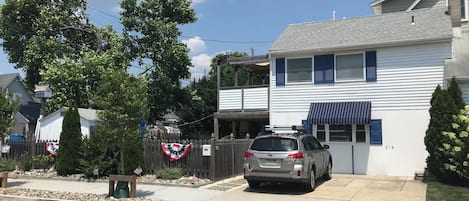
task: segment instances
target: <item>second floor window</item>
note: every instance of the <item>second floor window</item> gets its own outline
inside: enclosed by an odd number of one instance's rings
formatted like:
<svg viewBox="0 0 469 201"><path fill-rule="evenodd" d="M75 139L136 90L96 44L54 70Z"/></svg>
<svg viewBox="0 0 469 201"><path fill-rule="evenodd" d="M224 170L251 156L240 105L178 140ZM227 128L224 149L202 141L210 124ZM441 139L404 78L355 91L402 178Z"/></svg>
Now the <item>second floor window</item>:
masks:
<svg viewBox="0 0 469 201"><path fill-rule="evenodd" d="M293 59L288 59L287 62L287 81L288 83L297 82L312 82L312 58L297 58Z"/></svg>
<svg viewBox="0 0 469 201"><path fill-rule="evenodd" d="M363 54L350 54L348 55L337 55L336 58L336 80L338 81L355 80L364 80L364 59Z"/></svg>
<svg viewBox="0 0 469 201"><path fill-rule="evenodd" d="M468 12L467 10L469 1L467 0L461 0L461 18L464 19L468 19L467 12Z"/></svg>

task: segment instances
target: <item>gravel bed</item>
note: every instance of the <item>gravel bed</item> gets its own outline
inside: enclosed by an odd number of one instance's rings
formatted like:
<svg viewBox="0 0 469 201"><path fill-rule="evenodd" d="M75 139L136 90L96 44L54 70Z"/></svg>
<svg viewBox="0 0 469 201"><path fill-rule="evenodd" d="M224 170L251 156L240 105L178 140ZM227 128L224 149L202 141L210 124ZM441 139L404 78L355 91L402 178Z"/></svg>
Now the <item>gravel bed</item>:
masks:
<svg viewBox="0 0 469 201"><path fill-rule="evenodd" d="M106 194L96 195L98 194L76 193L70 193L53 191L43 190L38 190L18 188L4 188L0 189L0 194L5 195L25 197L41 198L52 199L71 200L82 201L96 201L117 200L113 198L106 198ZM124 201L149 201L152 199L140 198L127 198L123 199L118 199Z"/></svg>
<svg viewBox="0 0 469 201"><path fill-rule="evenodd" d="M25 197L30 197L52 199L72 200L83 201L117 200L115 198L109 197L105 194L74 193L43 190L25 189L20 187L0 188L0 194L5 195ZM14 178L48 179L63 180L73 181L96 182L108 182L107 177L96 179L87 179L81 174L71 175L66 177L60 176L54 171L34 170L29 171L13 171L9 172L9 178ZM137 183L154 184L176 185L192 187L196 187L207 184L211 182L209 179L200 179L196 177L185 177L175 180L167 180L157 179L155 175L146 175L137 177ZM129 198L125 199L118 199L125 201L146 201L152 199L142 198Z"/></svg>
<svg viewBox="0 0 469 201"><path fill-rule="evenodd" d="M85 178L82 174L78 174L67 176L68 177L58 176L55 171L51 171L47 172L43 170L35 170L27 171L13 171L9 172L9 177L14 178L22 178L20 177L43 179L52 179L74 181L99 182L108 182L107 177L104 177L96 179L89 179ZM137 177L137 183L154 184L169 184L185 186L192 187L196 187L211 183L211 179L201 179L194 176L186 177L181 177L180 179L172 180L167 180L159 179L154 175L145 175Z"/></svg>

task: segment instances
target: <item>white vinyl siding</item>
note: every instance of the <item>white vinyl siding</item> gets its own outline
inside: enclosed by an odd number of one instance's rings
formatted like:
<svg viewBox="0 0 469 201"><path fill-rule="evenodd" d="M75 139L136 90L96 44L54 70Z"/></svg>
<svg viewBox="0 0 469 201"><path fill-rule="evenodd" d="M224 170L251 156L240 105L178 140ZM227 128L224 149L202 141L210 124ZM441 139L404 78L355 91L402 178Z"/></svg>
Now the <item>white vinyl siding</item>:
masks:
<svg viewBox="0 0 469 201"><path fill-rule="evenodd" d="M267 86L262 88L256 88L244 89L244 109L268 109L268 90Z"/></svg>
<svg viewBox="0 0 469 201"><path fill-rule="evenodd" d="M242 104L241 99L241 89L228 89L224 90L220 90L219 93L219 109L222 110L228 110L241 109Z"/></svg>
<svg viewBox="0 0 469 201"><path fill-rule="evenodd" d="M450 43L439 43L437 44L431 44L415 46L395 47L377 49L377 81L372 83L368 82L349 82L324 85L302 84L283 87L281 88L271 85L271 105L270 103L271 118L276 119L276 115L282 113L290 113L300 112L298 118L305 118L311 102L344 101L372 101L372 110L389 110L420 109L427 110L430 106L429 101L436 86L443 83L444 60L451 57L451 48ZM275 83L275 76L271 76L271 83ZM305 113L305 117L300 115Z"/></svg>

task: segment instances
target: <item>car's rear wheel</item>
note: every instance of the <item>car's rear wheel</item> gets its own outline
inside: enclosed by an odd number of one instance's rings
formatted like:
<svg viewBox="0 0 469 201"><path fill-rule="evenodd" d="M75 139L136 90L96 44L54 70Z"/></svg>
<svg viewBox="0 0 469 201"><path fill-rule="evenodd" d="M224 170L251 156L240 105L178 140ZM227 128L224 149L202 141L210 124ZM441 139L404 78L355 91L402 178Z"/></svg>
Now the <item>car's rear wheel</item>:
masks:
<svg viewBox="0 0 469 201"><path fill-rule="evenodd" d="M248 180L247 183L248 181L249 188L254 189L259 187L260 183L259 181Z"/></svg>
<svg viewBox="0 0 469 201"><path fill-rule="evenodd" d="M325 181L326 180L330 180L332 177L332 163L330 159L329 161L326 172L324 176Z"/></svg>
<svg viewBox="0 0 469 201"><path fill-rule="evenodd" d="M315 187L316 183L315 185L316 180L315 175L315 170L313 169L311 169L309 180L308 184L307 182L305 186L306 190L310 192L310 191L314 191Z"/></svg>

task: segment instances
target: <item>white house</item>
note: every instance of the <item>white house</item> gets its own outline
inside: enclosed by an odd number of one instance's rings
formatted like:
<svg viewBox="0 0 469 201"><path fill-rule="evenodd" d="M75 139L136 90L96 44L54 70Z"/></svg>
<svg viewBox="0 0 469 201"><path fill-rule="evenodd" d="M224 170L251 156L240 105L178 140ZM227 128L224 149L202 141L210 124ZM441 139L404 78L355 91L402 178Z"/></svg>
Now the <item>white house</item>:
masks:
<svg viewBox="0 0 469 201"><path fill-rule="evenodd" d="M436 86L444 83L444 74L445 60L452 57L452 30L450 16L445 14L446 8L437 6L430 9L422 9L341 20L289 25L275 42L269 51L272 67L270 71L270 97L269 101L270 125L294 125L303 124L311 129L312 133L325 144L329 144L333 160L333 172L340 173L405 176L413 175L417 171L424 171L427 154L423 140L429 121L429 111L431 95Z"/></svg>
<svg viewBox="0 0 469 201"><path fill-rule="evenodd" d="M62 126L64 115L68 109L64 107L39 120L40 126L39 132L36 135L36 140L39 141L47 140L50 141L60 141L60 135L62 131ZM98 119L97 114L97 110L89 109L78 108L78 110L80 117L81 131L84 137L88 138L94 135L96 131L96 127Z"/></svg>

